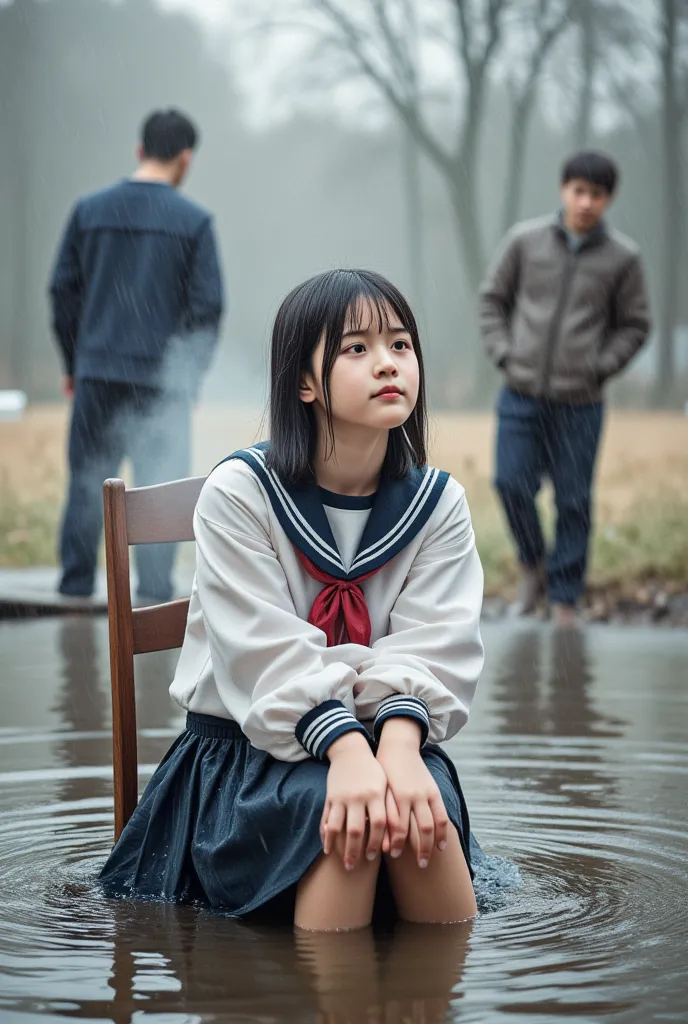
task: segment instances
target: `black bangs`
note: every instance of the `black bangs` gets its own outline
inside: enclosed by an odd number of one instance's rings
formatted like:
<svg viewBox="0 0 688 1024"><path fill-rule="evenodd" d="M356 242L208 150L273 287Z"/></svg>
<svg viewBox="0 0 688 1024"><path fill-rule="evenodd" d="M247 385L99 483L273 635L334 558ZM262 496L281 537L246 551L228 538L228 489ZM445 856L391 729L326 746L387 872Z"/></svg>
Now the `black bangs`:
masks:
<svg viewBox="0 0 688 1024"><path fill-rule="evenodd" d="M329 386L332 369L340 352L342 336L347 329L367 330L376 320L380 331L389 326L390 309L410 335L419 365L419 396L412 414L403 426L390 431L385 471L395 478L403 477L411 468L425 465L427 457L427 421L424 372L417 324L407 301L394 285L381 275L366 270L335 270L312 278L296 288L286 297L278 311L272 335L270 412L271 442L267 463L289 486L313 480L313 464L316 441L316 425L312 408L298 397L302 374L310 370L314 351L324 335L322 379L330 441L334 442Z"/></svg>
<svg viewBox="0 0 688 1024"><path fill-rule="evenodd" d="M405 329L411 332L416 323L407 322L402 309L397 308L394 295L386 295L380 288L370 287L358 291L352 298L346 310L345 325L346 329L366 332L375 322L380 333L390 327L390 307L396 313Z"/></svg>
<svg viewBox="0 0 688 1024"><path fill-rule="evenodd" d="M605 154L595 151L583 151L575 154L567 159L562 168L561 175L561 181L564 185L574 179L583 179L605 190L612 197L618 185L619 173L616 163Z"/></svg>

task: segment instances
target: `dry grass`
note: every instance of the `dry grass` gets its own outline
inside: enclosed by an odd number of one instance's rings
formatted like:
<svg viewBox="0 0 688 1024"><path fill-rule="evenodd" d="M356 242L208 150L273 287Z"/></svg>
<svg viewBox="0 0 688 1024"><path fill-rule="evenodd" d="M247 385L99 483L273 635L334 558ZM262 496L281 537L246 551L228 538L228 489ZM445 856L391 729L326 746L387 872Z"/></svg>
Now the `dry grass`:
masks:
<svg viewBox="0 0 688 1024"><path fill-rule="evenodd" d="M594 544L591 577L597 583L635 582L655 576L688 584L688 417L675 414L613 412L609 415L599 468L596 498L597 529ZM0 423L0 565L48 564L54 560L55 535L65 484L66 406L33 406L19 423ZM431 441L432 462L450 470L467 488L490 593L509 589L515 570L511 548L490 484L494 423L491 414L441 415L434 418ZM197 413L194 430L194 472L204 473L231 451L261 437L261 412L238 409L231 412L210 406ZM549 497L542 497L546 519L551 522Z"/></svg>
<svg viewBox="0 0 688 1024"><path fill-rule="evenodd" d="M595 499L596 528L593 541L590 580L599 586L633 584L655 578L688 585L688 417L675 413L613 412L608 415L597 475ZM500 509L490 485L495 422L489 413L462 416L442 415L435 418L432 452L434 462L449 470L465 485L471 505L480 551L485 566L487 593L508 592L516 577L516 568ZM547 530L553 532L552 496L545 490L540 501Z"/></svg>

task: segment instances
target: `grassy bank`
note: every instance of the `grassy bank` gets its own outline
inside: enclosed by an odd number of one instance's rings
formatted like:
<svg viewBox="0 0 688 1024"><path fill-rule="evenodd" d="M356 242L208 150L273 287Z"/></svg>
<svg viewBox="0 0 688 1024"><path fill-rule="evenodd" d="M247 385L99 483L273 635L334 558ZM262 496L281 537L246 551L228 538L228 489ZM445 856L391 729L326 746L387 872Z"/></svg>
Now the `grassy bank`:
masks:
<svg viewBox="0 0 688 1024"><path fill-rule="evenodd" d="M593 543L590 579L592 588L633 589L657 579L671 589L688 589L688 419L679 414L622 413L610 414L600 460L595 506L597 526ZM67 412L64 406L33 406L20 423L0 423L0 566L54 564L56 534L64 492ZM493 426L490 414L440 415L433 421L431 444L433 462L451 471L467 489L485 572L487 595L511 595L517 575L511 545L490 484ZM225 454L260 437L260 414L252 410L225 411L211 407L197 413L194 429L194 472L205 473ZM546 491L541 498L544 520L552 532L551 496Z"/></svg>

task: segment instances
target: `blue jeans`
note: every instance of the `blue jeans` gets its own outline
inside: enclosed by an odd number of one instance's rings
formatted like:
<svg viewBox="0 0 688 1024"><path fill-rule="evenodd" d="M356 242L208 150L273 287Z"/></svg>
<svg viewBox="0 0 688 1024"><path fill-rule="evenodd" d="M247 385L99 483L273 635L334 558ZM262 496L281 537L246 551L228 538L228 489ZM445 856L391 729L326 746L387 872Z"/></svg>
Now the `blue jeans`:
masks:
<svg viewBox="0 0 688 1024"><path fill-rule="evenodd" d="M60 590L64 595L83 596L92 594L103 521L102 486L106 478L116 476L125 457L131 458L136 486L145 486L188 476L190 460L190 403L188 398L133 384L79 378L76 383L69 441L70 482L60 541L62 572ZM139 595L163 601L171 599L173 590L172 575L176 544L138 545L135 550Z"/></svg>
<svg viewBox="0 0 688 1024"><path fill-rule="evenodd" d="M603 422L603 406L600 402L576 405L529 397L506 388L499 395L495 486L501 498L508 522L518 549L519 560L526 566L535 566L546 558L545 542L535 500L545 475L551 479L554 488L557 514L555 544L548 560L548 588L550 601L573 605L583 591L591 523L591 491L595 464Z"/></svg>

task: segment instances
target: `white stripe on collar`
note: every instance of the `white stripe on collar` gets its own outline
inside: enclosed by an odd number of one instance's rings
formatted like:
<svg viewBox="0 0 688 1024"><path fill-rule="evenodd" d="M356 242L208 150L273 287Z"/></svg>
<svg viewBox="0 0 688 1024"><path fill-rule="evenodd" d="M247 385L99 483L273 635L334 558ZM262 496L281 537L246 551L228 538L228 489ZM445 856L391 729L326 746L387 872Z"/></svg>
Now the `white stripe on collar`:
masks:
<svg viewBox="0 0 688 1024"><path fill-rule="evenodd" d="M246 450L257 460L273 487L276 495L279 499L285 512L295 527L314 548L318 549L322 557L345 572L345 567L338 552L329 545L311 526L301 514L276 474L267 467L263 449L254 447Z"/></svg>
<svg viewBox="0 0 688 1024"><path fill-rule="evenodd" d="M363 551L358 553L351 566L350 571L354 571L369 562L383 555L398 539L399 533L409 528L422 510L431 493L440 471L434 468L429 468L411 504L405 513L388 533Z"/></svg>
<svg viewBox="0 0 688 1024"><path fill-rule="evenodd" d="M427 522L438 502L449 477L446 472L428 466L411 470L407 476L397 480L382 477L361 541L366 546L357 551L352 565L347 569L342 560L315 482L290 490L268 466L266 456L269 442L261 442L251 447L235 452L228 459L241 459L253 469L280 524L294 546L323 571L341 580L354 580L380 568L410 543Z"/></svg>

